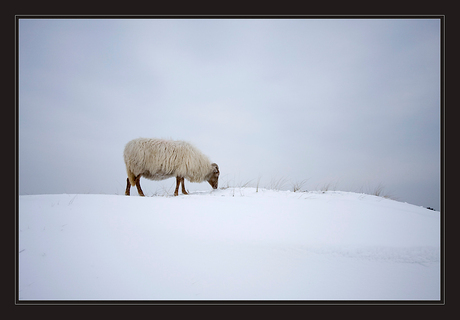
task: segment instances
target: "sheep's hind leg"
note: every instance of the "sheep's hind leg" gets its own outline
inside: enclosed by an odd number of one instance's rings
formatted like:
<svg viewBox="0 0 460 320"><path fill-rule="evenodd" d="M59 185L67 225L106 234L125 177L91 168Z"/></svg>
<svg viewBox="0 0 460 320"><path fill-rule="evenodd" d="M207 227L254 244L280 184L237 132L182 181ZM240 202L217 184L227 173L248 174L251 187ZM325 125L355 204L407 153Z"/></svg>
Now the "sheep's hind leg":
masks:
<svg viewBox="0 0 460 320"><path fill-rule="evenodd" d="M182 189L182 193L187 195L188 193L185 189L184 178L181 178Z"/></svg>
<svg viewBox="0 0 460 320"><path fill-rule="evenodd" d="M125 193L126 196L129 196L130 195L130 191L131 185L128 177L127 179L127 185Z"/></svg>
<svg viewBox="0 0 460 320"><path fill-rule="evenodd" d="M139 195L140 196L144 196L144 194L141 188L140 183L140 179L141 175L138 175L136 178L136 185Z"/></svg>

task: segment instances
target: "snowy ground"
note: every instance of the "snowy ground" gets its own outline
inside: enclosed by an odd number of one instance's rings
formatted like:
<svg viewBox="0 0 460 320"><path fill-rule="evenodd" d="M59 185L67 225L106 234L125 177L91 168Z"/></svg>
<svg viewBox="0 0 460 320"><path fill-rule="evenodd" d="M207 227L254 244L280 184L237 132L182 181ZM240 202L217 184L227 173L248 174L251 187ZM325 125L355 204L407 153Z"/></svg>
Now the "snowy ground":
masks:
<svg viewBox="0 0 460 320"><path fill-rule="evenodd" d="M113 299L132 300L286 300L440 300L440 212L371 195L345 192L295 192L247 188L229 188L207 192L193 192L189 195L144 197L115 195L28 195L19 197L19 300L109 300Z"/></svg>

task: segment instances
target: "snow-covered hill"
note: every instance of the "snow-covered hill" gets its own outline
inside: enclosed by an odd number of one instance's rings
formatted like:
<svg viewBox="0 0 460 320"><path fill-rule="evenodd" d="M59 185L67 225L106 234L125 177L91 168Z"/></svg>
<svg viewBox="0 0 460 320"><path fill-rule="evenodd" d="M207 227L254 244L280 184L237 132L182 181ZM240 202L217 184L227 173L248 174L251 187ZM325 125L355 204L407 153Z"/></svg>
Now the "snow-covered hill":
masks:
<svg viewBox="0 0 460 320"><path fill-rule="evenodd" d="M228 300L285 300L399 300L440 300L440 212L371 195L343 192L294 192L247 188L228 188L209 192L194 192L176 197L146 197L114 195L28 195L19 197L19 300L65 299L106 300L112 299L135 300Z"/></svg>

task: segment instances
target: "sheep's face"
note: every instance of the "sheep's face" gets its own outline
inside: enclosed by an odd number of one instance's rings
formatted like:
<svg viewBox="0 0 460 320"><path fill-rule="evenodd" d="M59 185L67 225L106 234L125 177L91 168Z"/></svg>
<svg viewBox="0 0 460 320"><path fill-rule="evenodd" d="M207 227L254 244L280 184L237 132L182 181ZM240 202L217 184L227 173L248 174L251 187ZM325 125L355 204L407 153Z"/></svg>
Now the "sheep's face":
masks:
<svg viewBox="0 0 460 320"><path fill-rule="evenodd" d="M218 187L218 183L219 173L220 175L219 169L217 164L213 163L212 165L213 169L213 171L211 175L211 177L208 181L209 185L210 184L213 189L217 189Z"/></svg>

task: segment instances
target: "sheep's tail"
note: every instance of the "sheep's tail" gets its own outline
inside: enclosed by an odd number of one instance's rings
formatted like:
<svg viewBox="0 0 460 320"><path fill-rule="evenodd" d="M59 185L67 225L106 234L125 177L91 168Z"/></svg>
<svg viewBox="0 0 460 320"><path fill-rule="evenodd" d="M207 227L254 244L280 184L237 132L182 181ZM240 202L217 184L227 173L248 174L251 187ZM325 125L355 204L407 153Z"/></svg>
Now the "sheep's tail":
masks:
<svg viewBox="0 0 460 320"><path fill-rule="evenodd" d="M135 186L135 178L136 178L134 174L128 169L127 172L129 181L131 185L131 186Z"/></svg>

